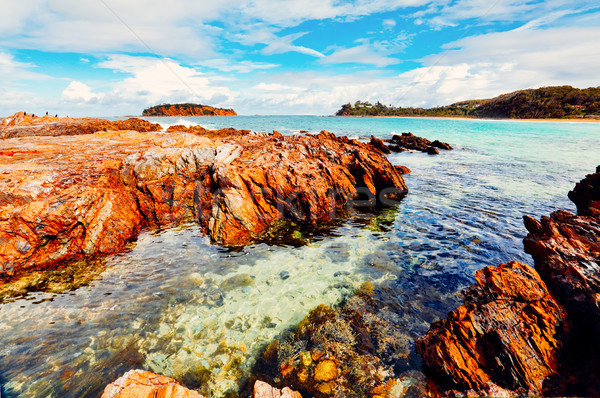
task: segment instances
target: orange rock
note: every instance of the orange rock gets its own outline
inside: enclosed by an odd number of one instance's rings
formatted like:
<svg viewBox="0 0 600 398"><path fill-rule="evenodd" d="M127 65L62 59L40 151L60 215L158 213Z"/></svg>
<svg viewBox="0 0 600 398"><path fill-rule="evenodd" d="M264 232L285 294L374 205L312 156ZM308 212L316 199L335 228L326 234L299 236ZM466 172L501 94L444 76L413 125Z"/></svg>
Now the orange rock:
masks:
<svg viewBox="0 0 600 398"><path fill-rule="evenodd" d="M109 121L104 119L84 118L58 118L47 115L43 117L35 117L21 113L16 113L15 115L5 118L0 124L0 139L31 136L57 136L68 135L91 134L100 131L134 130L141 132L145 132L158 131L162 130L161 126L144 120L132 118L127 120L115 121Z"/></svg>
<svg viewBox="0 0 600 398"><path fill-rule="evenodd" d="M281 390L271 386L267 383L257 380L254 385L253 392L253 398L302 398L301 394L286 387Z"/></svg>
<svg viewBox="0 0 600 398"><path fill-rule="evenodd" d="M211 131L197 129L193 134L182 132L165 133L105 132L58 137L44 136L0 140L0 166L3 172L0 176L0 276L10 275L28 268L46 268L91 255L119 252L145 228L174 225L195 219L215 242L230 246L244 245L260 239L273 224L285 219L304 225L318 227L331 221L360 195L368 195L384 203L399 200L407 191L402 179L385 157L365 144L328 134L276 138L230 129Z"/></svg>
<svg viewBox="0 0 600 398"><path fill-rule="evenodd" d="M108 385L102 394L102 398L201 398L204 397L197 392L186 388L182 386L174 379L142 370L130 370L114 382Z"/></svg>
<svg viewBox="0 0 600 398"><path fill-rule="evenodd" d="M464 306L449 314L447 319L432 324L428 334L417 341L416 346L423 359L425 367L444 389L473 390L476 394L485 395L491 391L509 390L524 395L537 395L543 393L544 381L550 376L556 374L564 336L568 330L567 313L548 292L545 284L531 267L516 261L496 267L487 267L477 272L475 285L468 289Z"/></svg>
<svg viewBox="0 0 600 398"><path fill-rule="evenodd" d="M168 104L155 106L144 110L142 114L144 116L237 116L236 112L232 109L215 108L210 106L205 105L185 103L186 104Z"/></svg>
<svg viewBox="0 0 600 398"><path fill-rule="evenodd" d="M313 377L316 382L327 382L336 378L337 376L337 366L334 361L329 359L325 359L318 362L315 368Z"/></svg>

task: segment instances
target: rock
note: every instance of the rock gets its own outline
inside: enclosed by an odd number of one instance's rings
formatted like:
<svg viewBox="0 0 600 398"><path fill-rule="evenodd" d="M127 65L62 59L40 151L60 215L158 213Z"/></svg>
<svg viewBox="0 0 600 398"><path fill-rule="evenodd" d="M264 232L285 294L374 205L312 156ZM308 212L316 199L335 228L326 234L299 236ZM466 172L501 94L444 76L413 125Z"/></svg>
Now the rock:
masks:
<svg viewBox="0 0 600 398"><path fill-rule="evenodd" d="M486 395L493 391L499 394L540 395L544 393L544 381L557 373L558 361L569 326L565 310L549 293L546 286L534 269L522 263L512 262L495 267L487 267L477 272L476 277L477 283L466 291L465 305L448 314L447 319L435 322L427 334L416 342L417 351L422 355L425 368L443 390L470 391L476 395Z"/></svg>
<svg viewBox="0 0 600 398"><path fill-rule="evenodd" d="M130 370L114 382L106 386L101 398L199 398L204 397L197 392L186 388L182 386L174 379L142 370Z"/></svg>
<svg viewBox="0 0 600 398"><path fill-rule="evenodd" d="M43 117L35 117L21 113L17 113L12 116L5 118L0 124L0 139L31 136L58 136L69 135L92 134L96 132L105 131L134 130L140 132L162 131L162 127L158 124L154 124L144 120L132 118L126 120L116 121L109 121L104 119L84 118L58 118L47 115Z"/></svg>
<svg viewBox="0 0 600 398"><path fill-rule="evenodd" d="M411 173L411 171L408 167L404 166L401 166L398 165L394 166L396 170L399 174L407 174Z"/></svg>
<svg viewBox="0 0 600 398"><path fill-rule="evenodd" d="M432 147L447 150L453 150L453 149L449 144L442 142L441 142L438 140L434 140L431 144Z"/></svg>
<svg viewBox="0 0 600 398"><path fill-rule="evenodd" d="M273 387L267 383L257 380L254 385L253 394L253 398L302 398L301 394L285 386L282 390Z"/></svg>
<svg viewBox="0 0 600 398"><path fill-rule="evenodd" d="M600 176L600 166L596 173L589 175L579 183L568 195L576 204L579 216L560 210L538 221L528 216L524 217L525 225L529 233L524 240L525 251L533 256L536 268L555 296L567 309L576 322L584 327L600 333Z"/></svg>
<svg viewBox="0 0 600 398"><path fill-rule="evenodd" d="M371 136L370 145L377 149L381 152L385 154L389 154L392 152L391 151L385 144L382 140L377 138L373 136Z"/></svg>
<svg viewBox="0 0 600 398"><path fill-rule="evenodd" d="M261 240L272 226L285 220L304 226L318 227L329 223L347 206L354 206L354 199L372 198L372 203L395 204L407 191L402 178L384 156L368 145L326 132L315 135L275 137L230 129L210 131L195 127L187 132L162 133L114 131L56 137L42 136L0 140L0 166L4 172L0 176L0 278L28 269L48 269L67 262L95 255L119 252L144 229L178 224L195 220L215 242L228 246L238 246Z"/></svg>
<svg viewBox="0 0 600 398"><path fill-rule="evenodd" d="M388 144L387 148L392 151L397 152L401 152L405 150L416 150L430 154L438 154L437 148L448 150L454 149L448 144L436 140L432 142L427 139L413 135L412 133L402 133L402 135L393 135L392 140L387 140Z"/></svg>
<svg viewBox="0 0 600 398"><path fill-rule="evenodd" d="M215 108L210 106L197 104L184 103L182 104L168 104L160 105L145 109L142 114L144 116L237 116L237 113L232 109Z"/></svg>
<svg viewBox="0 0 600 398"><path fill-rule="evenodd" d="M429 155L434 155L439 154L439 151L435 148L431 146L427 148L426 153L431 154Z"/></svg>
<svg viewBox="0 0 600 398"><path fill-rule="evenodd" d="M337 367L334 361L329 359L327 359L318 362L314 370L314 380L317 382L327 382L336 378L337 376Z"/></svg>

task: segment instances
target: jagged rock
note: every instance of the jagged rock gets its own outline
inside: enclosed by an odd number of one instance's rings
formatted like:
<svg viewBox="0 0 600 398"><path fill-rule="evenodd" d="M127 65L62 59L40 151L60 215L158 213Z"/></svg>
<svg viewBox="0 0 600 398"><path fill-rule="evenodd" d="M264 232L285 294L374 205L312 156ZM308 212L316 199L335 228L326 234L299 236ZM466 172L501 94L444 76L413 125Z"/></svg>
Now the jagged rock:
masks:
<svg viewBox="0 0 600 398"><path fill-rule="evenodd" d="M367 145L322 131L319 135L275 137L230 129L211 131L196 129L193 133L161 133L113 132L57 137L42 136L0 140L0 166L3 170L0 180L0 278L27 269L44 269L87 256L119 252L145 228L174 225L194 220L218 243L231 246L243 245L259 239L274 225L283 220L314 228L328 223L356 199L364 205L364 197L386 204L396 203L407 191L402 178L384 156Z"/></svg>
<svg viewBox="0 0 600 398"><path fill-rule="evenodd" d="M205 105L185 103L183 104L168 104L160 105L145 109L142 114L144 116L235 116L238 114L232 109L217 108Z"/></svg>
<svg viewBox="0 0 600 398"><path fill-rule="evenodd" d="M579 183L568 195L577 206L579 215L576 216L568 212L560 210L538 221L528 216L524 217L525 225L529 233L524 240L525 249L534 259L536 268L555 296L567 309L570 315L583 327L595 330L600 334L600 186L600 166L596 173L589 175Z"/></svg>
<svg viewBox="0 0 600 398"><path fill-rule="evenodd" d="M387 148L392 151L397 152L401 152L407 150L416 150L430 154L439 154L439 152L436 148L447 150L452 150L453 148L448 144L436 140L432 142L427 139L413 135L412 133L402 133L402 135L393 135L392 140L386 140L388 144Z"/></svg>
<svg viewBox="0 0 600 398"><path fill-rule="evenodd" d="M377 149L383 153L385 154L389 154L392 152L391 151L385 144L382 140L377 138L373 136L371 136L370 145Z"/></svg>
<svg viewBox="0 0 600 398"><path fill-rule="evenodd" d="M134 118L118 121L109 121L104 119L86 118L58 118L47 115L43 117L38 117L20 112L4 119L0 124L0 139L31 136L56 136L71 135L90 134L101 131L135 130L141 132L162 131L162 127L158 124L154 124L144 120Z"/></svg>
<svg viewBox="0 0 600 398"><path fill-rule="evenodd" d="M257 380L254 385L253 392L253 398L302 398L301 394L286 387L281 390L271 386L267 383Z"/></svg>
<svg viewBox="0 0 600 398"><path fill-rule="evenodd" d="M475 395L501 394L506 395L539 395L544 393L544 381L557 373L558 360L565 337L569 329L566 312L549 293L544 283L534 269L523 263L511 262L495 267L487 267L477 272L476 277L477 283L466 291L465 305L448 314L447 319L433 323L428 334L416 342L417 351L422 355L425 368L443 390L471 391Z"/></svg>
<svg viewBox="0 0 600 398"><path fill-rule="evenodd" d="M394 166L396 170L399 174L407 174L411 173L411 171L408 167L404 166L400 166L396 165L397 166Z"/></svg>
<svg viewBox="0 0 600 398"><path fill-rule="evenodd" d="M182 386L174 379L142 370L130 370L114 382L106 386L101 398L204 398L197 392L186 388Z"/></svg>

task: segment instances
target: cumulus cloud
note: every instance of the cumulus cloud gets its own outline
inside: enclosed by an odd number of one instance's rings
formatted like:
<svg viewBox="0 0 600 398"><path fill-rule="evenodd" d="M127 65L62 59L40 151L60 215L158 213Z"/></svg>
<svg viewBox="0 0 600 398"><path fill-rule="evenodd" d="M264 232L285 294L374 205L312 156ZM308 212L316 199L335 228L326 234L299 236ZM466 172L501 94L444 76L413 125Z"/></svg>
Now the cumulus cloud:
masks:
<svg viewBox="0 0 600 398"><path fill-rule="evenodd" d="M90 87L83 83L79 81L72 81L68 86L62 93L64 98L72 100L78 100L89 101L92 99L100 97L93 93Z"/></svg>

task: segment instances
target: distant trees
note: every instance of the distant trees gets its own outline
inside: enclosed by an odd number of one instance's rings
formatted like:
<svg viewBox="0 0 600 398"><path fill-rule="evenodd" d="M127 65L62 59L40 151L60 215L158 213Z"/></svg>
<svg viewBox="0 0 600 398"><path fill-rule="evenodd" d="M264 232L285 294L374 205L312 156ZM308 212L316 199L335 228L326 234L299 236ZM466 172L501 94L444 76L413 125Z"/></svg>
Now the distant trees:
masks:
<svg viewBox="0 0 600 398"><path fill-rule="evenodd" d="M569 86L555 86L536 89L521 90L506 94L490 99L463 101L446 106L430 108L406 108L382 105L379 101L374 105L367 102L357 101L353 104L347 103L335 114L339 116L436 116L440 117L453 116L491 118L569 118L582 117L590 115L600 115L600 87L593 87L585 89L580 89Z"/></svg>

